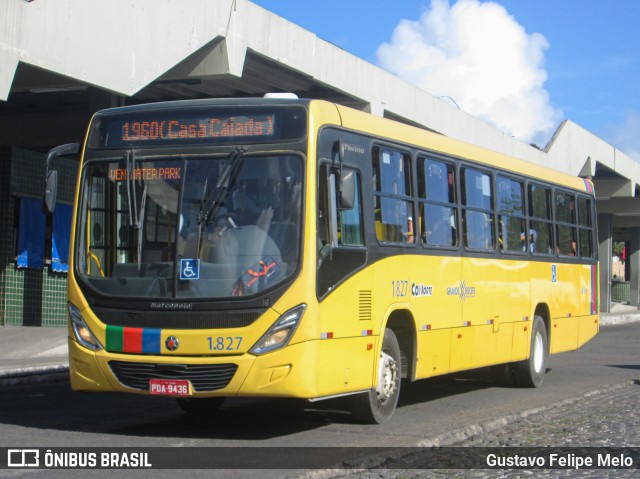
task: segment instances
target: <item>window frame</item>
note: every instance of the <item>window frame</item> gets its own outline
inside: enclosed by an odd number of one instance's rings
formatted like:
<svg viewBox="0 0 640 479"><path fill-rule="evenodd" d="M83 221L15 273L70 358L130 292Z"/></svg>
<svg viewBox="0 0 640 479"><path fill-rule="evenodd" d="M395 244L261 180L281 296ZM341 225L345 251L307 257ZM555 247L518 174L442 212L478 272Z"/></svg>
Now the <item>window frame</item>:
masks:
<svg viewBox="0 0 640 479"><path fill-rule="evenodd" d="M518 255L522 256L526 255L531 251L530 240L530 236L527 232L528 217L527 210L528 206L527 195L527 177L517 177L500 171L496 173L495 182L496 206L495 204L497 218L498 236L498 247L501 253L505 255ZM500 183L501 179L520 184L521 190L521 209L519 214L515 214L511 212L501 209L499 193ZM501 242L500 236L502 232L501 229L503 215L510 219L520 220L521 228L520 239L521 243L518 249L504 248L504 240Z"/></svg>
<svg viewBox="0 0 640 479"><path fill-rule="evenodd" d="M579 257L578 231L577 222L577 200L575 192L568 191L562 188L555 188L553 192L553 201L555 233L555 251L558 256L564 258L575 258ZM564 201L569 200L569 209L571 217L567 219L558 219L562 216L560 205L558 200L559 196L564 196ZM566 233L560 233L565 230L568 231L571 243L568 250L564 250L565 244L561 239ZM573 206L570 205L573 201Z"/></svg>
<svg viewBox="0 0 640 479"><path fill-rule="evenodd" d="M411 152L396 145L378 144L372 144L370 160L373 176L372 188L373 192L373 208L375 228L375 236L379 244L384 245L415 246L416 242L415 219L415 202L413 174L413 157ZM382 153L386 151L402 155L402 161L406 169L404 176L404 194L389 192L383 190L381 170L380 165ZM385 215L383 208L386 199L396 202L402 202L407 210L406 219L407 232L404 231L404 225L395 223L386 223L382 220ZM400 231L395 231L396 238L385 237L386 225L393 227L400 227ZM378 209L380 217L378 219Z"/></svg>
<svg viewBox="0 0 640 479"><path fill-rule="evenodd" d="M465 250L479 252L495 252L497 246L495 196L495 187L493 174L488 170L479 165L467 163L461 163L458 172L459 191L460 191L458 204L460 209L460 217L462 244ZM468 204L467 193L466 187L467 183L466 172L470 170L480 174L489 179L490 194L488 196L490 203L488 208ZM491 243L490 247L476 247L470 244L469 240L468 223L469 225L468 213L473 213L475 217L479 213L489 216L489 225L484 227L484 232L489 231L491 234ZM486 225L487 220L486 216L484 220ZM488 195L482 195L484 198ZM483 184L483 188L487 185Z"/></svg>
<svg viewBox="0 0 640 479"><path fill-rule="evenodd" d="M555 224L553 214L553 186L547 183L546 184L539 181L529 181L527 184L527 192L528 208L527 212L528 228L531 237L531 231L535 231L534 245L533 249L528 243L531 255L540 256L551 257L555 256ZM538 187L544 189L546 193L546 203L547 217L536 216L533 212L534 206L531 187ZM544 225L548 232L548 236L550 243L548 248L552 251L543 252L539 252L538 245L539 228L534 227L534 223Z"/></svg>
<svg viewBox="0 0 640 479"><path fill-rule="evenodd" d="M578 239L579 257L582 259L595 259L595 236L594 232L596 231L594 208L595 198L581 194L577 194L577 217ZM590 251L590 255L586 256L583 251L582 244L582 235L585 231L588 235L588 238ZM580 217L582 210L581 201L585 201L586 205L588 225L582 225Z"/></svg>
<svg viewBox="0 0 640 479"><path fill-rule="evenodd" d="M431 155L422 154L418 153L416 163L416 177L418 181L418 189L417 193L418 207L419 231L421 242L424 247L444 249L458 249L460 242L459 217L459 207L458 172L456 162ZM453 244L448 244L435 242L431 243L428 240L427 230L426 211L429 206L450 210L452 215L452 224L448 225L453 229L452 234ZM449 187L449 201L445 201L429 198L427 186L427 162L440 163L447 169L447 176L452 173L453 177Z"/></svg>

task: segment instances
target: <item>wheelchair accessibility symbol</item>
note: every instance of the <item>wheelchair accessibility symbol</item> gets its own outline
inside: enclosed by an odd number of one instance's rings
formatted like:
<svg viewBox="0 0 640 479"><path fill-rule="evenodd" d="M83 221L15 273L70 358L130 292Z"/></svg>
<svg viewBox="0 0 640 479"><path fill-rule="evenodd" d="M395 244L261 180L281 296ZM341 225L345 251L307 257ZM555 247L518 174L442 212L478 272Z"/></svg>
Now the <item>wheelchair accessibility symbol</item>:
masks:
<svg viewBox="0 0 640 479"><path fill-rule="evenodd" d="M199 280L199 273L200 259L181 259L180 272L180 280Z"/></svg>

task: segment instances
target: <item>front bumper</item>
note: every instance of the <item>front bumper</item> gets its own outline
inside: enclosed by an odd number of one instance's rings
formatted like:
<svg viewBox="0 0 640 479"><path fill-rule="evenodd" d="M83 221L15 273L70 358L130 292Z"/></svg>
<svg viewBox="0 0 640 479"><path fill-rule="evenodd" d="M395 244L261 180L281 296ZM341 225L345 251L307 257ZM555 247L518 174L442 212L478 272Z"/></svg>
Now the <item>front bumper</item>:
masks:
<svg viewBox="0 0 640 479"><path fill-rule="evenodd" d="M192 385L193 397L267 396L280 397L312 398L317 396L317 386L314 374L309 374L316 369L317 341L310 341L290 345L280 350L258 356L247 353L235 355L195 356L118 354L104 351L92 352L70 338L69 345L70 383L73 389L83 391L115 391L149 395L148 381L152 378L173 379L189 379Z"/></svg>

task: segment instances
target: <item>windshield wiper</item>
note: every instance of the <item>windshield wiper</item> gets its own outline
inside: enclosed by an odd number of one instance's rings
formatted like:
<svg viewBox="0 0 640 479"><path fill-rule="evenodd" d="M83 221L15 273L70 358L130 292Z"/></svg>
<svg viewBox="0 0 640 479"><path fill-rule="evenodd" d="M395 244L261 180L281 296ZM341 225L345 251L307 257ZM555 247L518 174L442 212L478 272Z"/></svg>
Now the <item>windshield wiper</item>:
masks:
<svg viewBox="0 0 640 479"><path fill-rule="evenodd" d="M215 194L212 203L205 216L205 224L209 225L215 221L215 217L217 212L222 205L222 201L225 197L229 190L230 186L234 184L241 167L247 148L238 146L231 152L218 181L215 188Z"/></svg>
<svg viewBox="0 0 640 479"><path fill-rule="evenodd" d="M208 190L208 176L205 180L200 206L196 219L198 227L197 241L197 245L196 254L198 259L200 255L200 248L203 225L207 225L207 217L206 206L209 202L209 198L213 190Z"/></svg>
<svg viewBox="0 0 640 479"><path fill-rule="evenodd" d="M133 226L134 224L132 201L132 196L135 197L135 194L132 195L132 178L133 174L132 167L132 151L126 151L124 159L125 159L126 175L126 185L127 203L129 215L129 226Z"/></svg>
<svg viewBox="0 0 640 479"><path fill-rule="evenodd" d="M237 146L230 154L214 189L208 190L208 178L205 179L204 188L198 213L196 220L198 225L197 244L196 254L198 259L200 255L200 247L203 227L211 224L215 220L215 216L221 205L231 185L233 184L242 164L242 161L247 148ZM210 198L213 193L213 199Z"/></svg>
<svg viewBox="0 0 640 479"><path fill-rule="evenodd" d="M127 173L127 200L129 212L129 226L133 227L136 231L137 240L136 247L136 251L138 270L141 268L142 244L142 219L145 210L147 190L147 185L144 186L141 199L140 210L138 210L135 179L135 152L131 150L126 152L125 157Z"/></svg>
<svg viewBox="0 0 640 479"><path fill-rule="evenodd" d="M145 209L147 193L147 185L145 184L143 189L141 201L140 210L137 219L137 223L136 227L137 231L137 254L138 270L140 270L141 266L142 249L143 237L143 230L142 225Z"/></svg>

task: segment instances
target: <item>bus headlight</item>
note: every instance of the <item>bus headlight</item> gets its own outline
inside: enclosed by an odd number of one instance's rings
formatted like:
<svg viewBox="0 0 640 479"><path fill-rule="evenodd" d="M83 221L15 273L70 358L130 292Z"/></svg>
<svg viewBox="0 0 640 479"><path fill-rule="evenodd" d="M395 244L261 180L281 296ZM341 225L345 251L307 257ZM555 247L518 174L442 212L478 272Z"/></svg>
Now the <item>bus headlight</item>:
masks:
<svg viewBox="0 0 640 479"><path fill-rule="evenodd" d="M79 309L72 304L68 303L69 316L74 332L76 340L85 347L94 351L102 349L102 347L85 322Z"/></svg>
<svg viewBox="0 0 640 479"><path fill-rule="evenodd" d="M272 351L286 346L296 329L303 315L306 308L306 304L302 304L284 313L269 329L251 349L250 352L257 355Z"/></svg>

